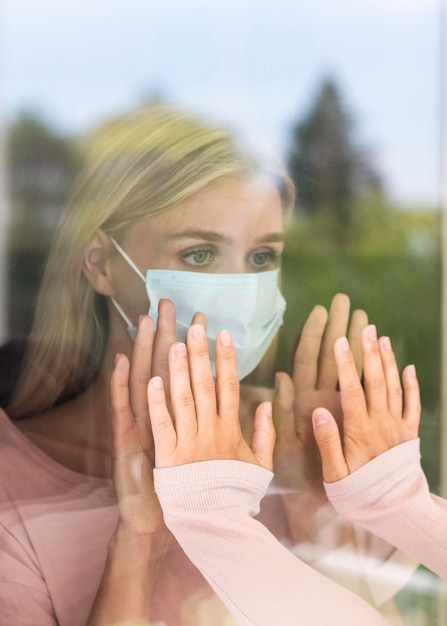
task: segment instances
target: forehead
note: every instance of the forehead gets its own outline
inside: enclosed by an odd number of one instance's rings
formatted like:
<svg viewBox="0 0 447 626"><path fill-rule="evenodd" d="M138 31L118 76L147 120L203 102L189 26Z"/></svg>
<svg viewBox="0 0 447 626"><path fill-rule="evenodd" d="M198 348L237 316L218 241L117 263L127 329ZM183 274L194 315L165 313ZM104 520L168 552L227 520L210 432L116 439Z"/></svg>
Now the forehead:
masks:
<svg viewBox="0 0 447 626"><path fill-rule="evenodd" d="M260 237L270 233L279 233L283 231L283 214L280 195L278 190L272 181L260 177L245 181L221 181L210 184L196 194L165 211L147 219L133 227L125 238L130 242L140 238L162 240L172 238L184 231L195 229L212 232L234 238L248 237L253 238Z"/></svg>

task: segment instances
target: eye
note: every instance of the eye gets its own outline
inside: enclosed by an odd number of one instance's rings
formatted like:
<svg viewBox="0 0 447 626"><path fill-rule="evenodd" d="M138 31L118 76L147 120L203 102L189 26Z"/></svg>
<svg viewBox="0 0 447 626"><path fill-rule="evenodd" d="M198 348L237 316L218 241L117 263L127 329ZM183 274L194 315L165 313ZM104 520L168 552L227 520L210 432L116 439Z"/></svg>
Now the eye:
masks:
<svg viewBox="0 0 447 626"><path fill-rule="evenodd" d="M248 259L249 263L253 265L255 269L259 270L263 270L274 269L279 266L281 257L279 253L273 250L260 250L254 252L250 255Z"/></svg>
<svg viewBox="0 0 447 626"><path fill-rule="evenodd" d="M182 255L182 260L187 263L191 265L199 265L199 266L208 264L212 262L214 258L213 250L208 249L196 249L188 252Z"/></svg>

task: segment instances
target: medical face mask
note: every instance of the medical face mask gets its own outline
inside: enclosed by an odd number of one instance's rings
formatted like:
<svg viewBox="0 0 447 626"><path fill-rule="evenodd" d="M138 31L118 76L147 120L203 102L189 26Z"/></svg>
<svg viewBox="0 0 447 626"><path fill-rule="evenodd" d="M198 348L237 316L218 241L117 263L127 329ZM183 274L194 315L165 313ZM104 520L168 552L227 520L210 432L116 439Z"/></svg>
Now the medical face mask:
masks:
<svg viewBox="0 0 447 626"><path fill-rule="evenodd" d="M112 239L113 244L123 257L145 283L148 297L150 303L149 314L156 324L158 316L158 302L164 298L169 299L174 303L176 312L176 340L185 342L186 334L195 312L205 313L207 320L207 338L212 368L215 375L215 357L214 348L215 340L219 332L225 329L231 333L235 347L239 379L245 378L260 362L282 324L286 303L278 287L279 270L245 274L221 274L155 269L148 270L145 277L121 247ZM136 329L117 302L112 298L113 303L126 323L131 336L135 337Z"/></svg>

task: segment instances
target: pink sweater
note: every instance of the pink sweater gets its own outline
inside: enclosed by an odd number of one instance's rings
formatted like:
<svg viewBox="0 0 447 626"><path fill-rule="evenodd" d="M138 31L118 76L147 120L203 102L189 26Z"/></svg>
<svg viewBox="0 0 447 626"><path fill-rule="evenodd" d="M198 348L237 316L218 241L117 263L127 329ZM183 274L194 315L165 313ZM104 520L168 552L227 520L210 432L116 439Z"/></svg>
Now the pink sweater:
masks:
<svg viewBox="0 0 447 626"><path fill-rule="evenodd" d="M235 616L239 624L265 626L276 624L295 626L306 615L311 616L312 625L350 626L384 624L384 619L372 607L296 559L253 517L259 510L259 504L272 477L271 473L254 465L232 461L210 461L154 471L156 491L162 506L166 523L190 559L201 571ZM414 440L387 451L344 480L325 486L329 497L339 512L353 521L357 521L415 557L441 576L447 577L447 501L430 494L425 476L420 465L419 440Z"/></svg>
<svg viewBox="0 0 447 626"><path fill-rule="evenodd" d="M272 477L270 472L252 464L226 460L196 463L154 471L156 491L163 509L165 522L193 563L202 571L209 583L226 604L240 625L273 626L295 626L300 623L316 626L381 626L387 624L386 620L366 602L303 563L282 546L264 526L252 517L259 512L259 504Z"/></svg>
<svg viewBox="0 0 447 626"><path fill-rule="evenodd" d="M5 414L0 412L0 626L81 626L85 624L100 582L106 560L108 544L118 521L118 513L111 480L86 476L70 470L52 460L18 431ZM177 542L173 540L161 570L154 600L153 624L168 626L229 626L235 623L224 606L203 576L187 557ZM290 545L290 539L279 496L267 495L263 500L259 518L274 534ZM284 587L279 571L275 585L264 595L276 609L280 604L273 599ZM317 574L299 563L304 579L318 583L327 583ZM208 538L202 543L204 532L208 527L206 522L203 528L196 528L197 551L203 552ZM280 546L282 556L293 570L297 564L296 557ZM225 554L233 539L223 535L215 546ZM252 561L260 575L266 566L265 561L258 558L255 546ZM388 597L407 581L405 576L400 581L387 584ZM255 495L257 503L264 492L266 479L264 475ZM347 594L332 583L328 583L332 593ZM311 598L321 605L319 592L316 587ZM296 595L297 587L290 580L286 586ZM380 561L380 573L387 567L388 561ZM209 515L210 523L214 523L214 504ZM240 519L249 517L247 507ZM243 575L248 562L241 563ZM211 472L211 484L218 477ZM389 559L393 570L394 552ZM266 531L258 524L263 537ZM254 473L250 485L256 484ZM358 579L362 575L359 561ZM278 544L271 539L276 552ZM356 546L351 546L351 552L355 554ZM275 617L271 623L276 626L278 622ZM229 465L240 466L235 461Z"/></svg>
<svg viewBox="0 0 447 626"><path fill-rule="evenodd" d="M325 485L326 492L331 502L338 512L346 518L359 523L364 527L383 538L422 563L443 578L447 579L447 501L429 492L428 484L420 463L419 438L390 449L341 481Z"/></svg>

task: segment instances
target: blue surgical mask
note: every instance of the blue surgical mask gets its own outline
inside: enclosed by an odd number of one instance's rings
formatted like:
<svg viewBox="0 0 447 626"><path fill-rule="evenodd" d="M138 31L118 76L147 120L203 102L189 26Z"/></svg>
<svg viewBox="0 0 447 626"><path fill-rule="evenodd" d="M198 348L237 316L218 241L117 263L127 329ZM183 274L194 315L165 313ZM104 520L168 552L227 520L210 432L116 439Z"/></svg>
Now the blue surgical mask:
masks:
<svg viewBox="0 0 447 626"><path fill-rule="evenodd" d="M169 299L174 303L176 311L176 340L184 342L193 317L196 312L204 313L207 318L207 336L211 363L215 375L214 343L218 333L224 329L228 330L232 335L235 347L239 379L245 378L260 362L282 324L286 303L278 287L279 270L242 274L221 274L155 269L150 269L144 275L117 242L111 239L115 247L145 284L150 305L149 314L156 324L158 316L158 302L164 298ZM113 297L113 303L126 323L131 336L135 337L136 329Z"/></svg>

